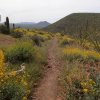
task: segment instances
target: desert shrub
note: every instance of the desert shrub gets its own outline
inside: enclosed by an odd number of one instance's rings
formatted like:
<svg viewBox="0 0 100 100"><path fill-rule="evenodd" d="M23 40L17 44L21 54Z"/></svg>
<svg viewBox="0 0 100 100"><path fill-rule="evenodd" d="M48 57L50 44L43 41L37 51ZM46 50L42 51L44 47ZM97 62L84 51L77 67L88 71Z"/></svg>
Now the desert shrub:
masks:
<svg viewBox="0 0 100 100"><path fill-rule="evenodd" d="M75 41L75 40L67 36L63 36L60 42L60 45L63 46L70 45L74 43Z"/></svg>
<svg viewBox="0 0 100 100"><path fill-rule="evenodd" d="M91 61L99 61L100 57L100 54L98 52L91 50L84 50L77 48L70 47L66 47L65 49L64 47L63 53L64 51L64 56L70 61L74 61L78 60L79 61L84 61L82 62L86 61L84 62L88 61L86 62Z"/></svg>
<svg viewBox="0 0 100 100"><path fill-rule="evenodd" d="M84 59L85 55L84 56L83 52L80 52L82 51L78 48L74 48L68 47L69 48L65 48L64 51L63 49L64 55L69 61L73 61L81 59Z"/></svg>
<svg viewBox="0 0 100 100"><path fill-rule="evenodd" d="M25 88L21 85L23 84L14 84L16 83L9 81L11 82L8 82L4 84L1 86L0 87L0 100L7 100L5 99L10 100L22 100L23 96L24 97L26 89L25 91Z"/></svg>
<svg viewBox="0 0 100 100"><path fill-rule="evenodd" d="M17 71L13 71L9 72L8 71L5 66L4 63L4 55L2 51L0 49L0 100L7 100L5 99L10 100L25 100L22 98L26 98L27 100L27 95L29 94L29 90L28 85L26 79L26 75L23 73L18 75L16 72Z"/></svg>
<svg viewBox="0 0 100 100"><path fill-rule="evenodd" d="M77 94L77 90L79 89L80 90L81 89L80 82L81 81L84 79L86 74L84 73L85 71L81 68L79 68L77 67L78 63L77 65L78 61L77 63L70 63L72 64L68 63L63 67L63 69L61 78L61 82L65 89L66 97L65 95L66 100L79 100L76 96L78 95L78 97L81 97L81 95L84 95L79 92L79 94Z"/></svg>
<svg viewBox="0 0 100 100"><path fill-rule="evenodd" d="M20 28L16 28L15 30L14 28L14 32L18 32L23 33L25 34L27 31L27 29Z"/></svg>
<svg viewBox="0 0 100 100"><path fill-rule="evenodd" d="M0 32L4 34L10 34L10 33L7 27L3 25L1 25L0 28Z"/></svg>
<svg viewBox="0 0 100 100"><path fill-rule="evenodd" d="M43 32L39 32L39 34L43 35L44 33Z"/></svg>
<svg viewBox="0 0 100 100"><path fill-rule="evenodd" d="M16 72L17 71L13 71L9 72L9 76L8 74L7 76L8 72L6 71L5 70L4 74L0 80L0 100L7 100L5 99L10 100L23 100L24 96L26 99L27 97L28 96L30 91L29 92L29 87L25 78L26 78L26 74L25 76L24 73L20 74L19 72L19 76Z"/></svg>
<svg viewBox="0 0 100 100"><path fill-rule="evenodd" d="M66 100L99 100L100 97L99 93L100 95L100 84L99 86L100 82L99 80L100 78L98 77L100 74L98 70L97 72L98 68L96 71L96 75L94 72L95 75L93 75L94 77L95 78L91 77L91 74L93 74L91 70L89 69L89 73L87 70L88 68L85 68L83 64L79 62L69 63L67 62L65 66L64 65L61 77L61 82L65 89L66 96ZM91 68L93 66L89 67Z"/></svg>
<svg viewBox="0 0 100 100"><path fill-rule="evenodd" d="M4 66L3 68L4 64L3 66L4 59L4 55L1 49L0 51L0 79L3 77L4 73Z"/></svg>
<svg viewBox="0 0 100 100"><path fill-rule="evenodd" d="M31 38L35 44L35 45L40 46L41 46L41 42L43 42L44 41L42 37L35 35L33 36L31 36Z"/></svg>
<svg viewBox="0 0 100 100"><path fill-rule="evenodd" d="M48 33L44 33L43 35L39 35L45 40L47 40L51 39L52 36Z"/></svg>
<svg viewBox="0 0 100 100"><path fill-rule="evenodd" d="M14 32L10 34L12 35L10 36L13 36L15 38L21 38L23 35L23 33L19 32Z"/></svg>
<svg viewBox="0 0 100 100"><path fill-rule="evenodd" d="M91 49L93 49L93 44L86 40L85 39L83 44L81 44L82 47L88 50ZM79 42L79 44L80 44L80 43Z"/></svg>
<svg viewBox="0 0 100 100"><path fill-rule="evenodd" d="M99 61L100 57L100 54L97 52L93 50L89 51L85 51L85 52L87 56L87 60L92 59L95 61Z"/></svg>
<svg viewBox="0 0 100 100"><path fill-rule="evenodd" d="M32 44L33 43L29 42L20 41L18 42L7 49L5 53L6 61L13 62L11 63L22 62L28 62L32 61L35 57L35 49Z"/></svg>

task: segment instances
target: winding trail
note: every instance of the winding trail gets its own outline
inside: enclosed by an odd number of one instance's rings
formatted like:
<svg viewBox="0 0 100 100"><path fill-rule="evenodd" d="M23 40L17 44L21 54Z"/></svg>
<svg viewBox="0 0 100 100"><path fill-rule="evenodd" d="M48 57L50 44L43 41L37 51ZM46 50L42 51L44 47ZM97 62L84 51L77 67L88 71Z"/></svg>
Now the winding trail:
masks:
<svg viewBox="0 0 100 100"><path fill-rule="evenodd" d="M36 90L34 94L36 96L32 99L35 100L61 100L59 96L58 82L59 70L59 63L56 58L54 50L56 49L57 44L57 40L58 39L54 38L51 40L51 44L48 50L48 66L46 67L48 67L46 71L45 70L45 75L43 79L41 81L39 86Z"/></svg>

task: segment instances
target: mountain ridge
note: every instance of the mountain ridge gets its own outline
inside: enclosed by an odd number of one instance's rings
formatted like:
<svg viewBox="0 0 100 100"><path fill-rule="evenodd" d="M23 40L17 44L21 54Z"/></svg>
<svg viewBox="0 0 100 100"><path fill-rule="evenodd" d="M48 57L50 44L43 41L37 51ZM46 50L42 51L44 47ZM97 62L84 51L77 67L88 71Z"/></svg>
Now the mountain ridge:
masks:
<svg viewBox="0 0 100 100"><path fill-rule="evenodd" d="M53 32L59 32L64 33L68 34L66 33L70 34L77 33L75 32L79 31L79 27L82 27L83 31L87 23L87 20L90 26L91 27L95 26L99 31L100 29L100 13L73 13L67 16L65 16L65 17L50 25L44 28L43 30Z"/></svg>
<svg viewBox="0 0 100 100"><path fill-rule="evenodd" d="M15 25L15 27L27 28L30 29L35 28L39 28L40 29L48 26L49 24L50 26L50 23L46 21L41 21L37 23L33 22L24 22L14 23ZM10 27L12 28L13 27L13 23L10 23Z"/></svg>

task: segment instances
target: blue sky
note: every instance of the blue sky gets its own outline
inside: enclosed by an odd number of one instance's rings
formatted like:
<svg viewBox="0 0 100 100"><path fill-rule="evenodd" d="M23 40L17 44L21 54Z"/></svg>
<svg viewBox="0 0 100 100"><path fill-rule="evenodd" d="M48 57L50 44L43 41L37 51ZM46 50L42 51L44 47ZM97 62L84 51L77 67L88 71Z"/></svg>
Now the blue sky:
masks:
<svg viewBox="0 0 100 100"><path fill-rule="evenodd" d="M100 0L0 0L0 13L2 17L2 22L4 21L6 16L8 16L10 18L10 22L15 22L13 23L20 22L32 22L47 21L52 23L68 15L69 14L79 12L95 12L100 13Z"/></svg>

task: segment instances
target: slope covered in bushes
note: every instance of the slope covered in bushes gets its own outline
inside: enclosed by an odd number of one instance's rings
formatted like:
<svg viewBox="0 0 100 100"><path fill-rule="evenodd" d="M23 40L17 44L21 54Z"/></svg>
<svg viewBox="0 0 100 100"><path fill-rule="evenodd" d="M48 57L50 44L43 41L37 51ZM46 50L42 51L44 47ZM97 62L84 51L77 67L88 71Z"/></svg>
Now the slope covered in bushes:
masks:
<svg viewBox="0 0 100 100"><path fill-rule="evenodd" d="M79 40L74 40L76 42L72 43L72 41L69 41L69 43L65 44L65 37L66 37L66 43L69 39L69 37L67 36L63 36L60 35L58 36L60 45L59 44L60 58L59 58L63 63L63 67L61 69L60 83L63 88L63 94L64 100L99 100L100 96L100 63L100 53L95 50L92 47L91 49L92 44L90 42L89 48L86 48L81 45L80 46ZM73 40L73 38L71 39ZM85 45L87 45L86 43ZM62 50L62 54L61 52Z"/></svg>
<svg viewBox="0 0 100 100"><path fill-rule="evenodd" d="M17 41L13 42L11 42L11 44L6 46L4 43L1 49L0 47L0 100L6 100L4 99L13 100L26 100L31 99L31 93L36 86L38 81L41 77L43 73L44 65L46 65L47 61L47 49L49 44L49 40L52 36L49 34L43 32L39 33L39 31L35 31L31 30L30 31L26 29L16 29L12 31L14 32L18 32L14 34L14 37L13 39ZM11 36L0 35L6 37L6 39L12 39L12 33ZM22 37L15 37L15 35L17 36L20 34L16 34L20 32L22 35L23 33ZM39 43L41 44L41 46L36 44ZM34 38L32 37L37 36ZM40 39L42 38L43 40ZM30 34L31 32L31 36ZM0 38L1 40L1 36Z"/></svg>
<svg viewBox="0 0 100 100"><path fill-rule="evenodd" d="M72 35L79 32L80 30L81 27L83 32L84 31L86 27L88 21L89 27L95 28L97 28L95 29L100 31L100 13L74 13L72 14L71 14L67 16L52 24L45 28L43 29L51 32L58 32Z"/></svg>

